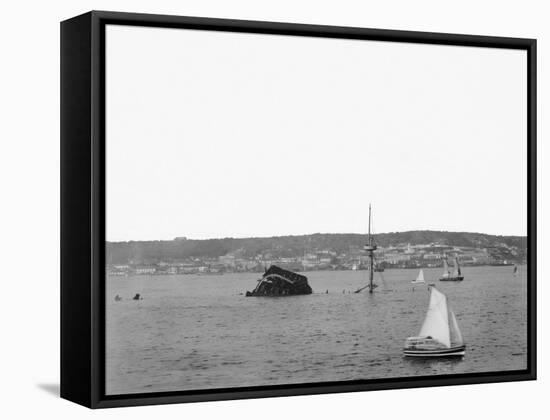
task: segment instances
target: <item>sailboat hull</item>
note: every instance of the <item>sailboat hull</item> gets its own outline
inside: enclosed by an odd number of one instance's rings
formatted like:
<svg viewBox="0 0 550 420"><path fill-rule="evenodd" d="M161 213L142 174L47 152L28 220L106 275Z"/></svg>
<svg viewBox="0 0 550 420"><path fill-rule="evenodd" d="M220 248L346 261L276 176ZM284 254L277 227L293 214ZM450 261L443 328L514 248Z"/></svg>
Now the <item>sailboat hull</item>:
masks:
<svg viewBox="0 0 550 420"><path fill-rule="evenodd" d="M443 277L439 278L439 281L463 281L464 277L465 276L450 276L448 277Z"/></svg>
<svg viewBox="0 0 550 420"><path fill-rule="evenodd" d="M404 348L404 356L411 357L461 357L465 355L465 345L442 349L412 349Z"/></svg>

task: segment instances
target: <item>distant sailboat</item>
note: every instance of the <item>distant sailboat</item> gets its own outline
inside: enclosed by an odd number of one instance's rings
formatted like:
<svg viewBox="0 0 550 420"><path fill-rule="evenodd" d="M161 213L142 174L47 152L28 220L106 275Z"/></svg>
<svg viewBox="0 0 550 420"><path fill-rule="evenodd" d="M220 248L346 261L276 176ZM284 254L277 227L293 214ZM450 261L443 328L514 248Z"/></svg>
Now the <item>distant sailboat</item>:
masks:
<svg viewBox="0 0 550 420"><path fill-rule="evenodd" d="M425 283L423 270L421 269L416 279L412 281L411 282L411 283L416 284L423 284Z"/></svg>
<svg viewBox="0 0 550 420"><path fill-rule="evenodd" d="M452 274L449 269L446 255L443 259L444 268L442 276L438 279L441 281L461 281L465 278L461 273L460 265L459 264L458 259L455 255L454 262L454 268Z"/></svg>
<svg viewBox="0 0 550 420"><path fill-rule="evenodd" d="M448 306L446 296L434 287L434 286L430 286L430 301L428 310L425 319L418 336L407 338L404 349L404 355L414 357L437 357L464 356L466 347L454 313Z"/></svg>

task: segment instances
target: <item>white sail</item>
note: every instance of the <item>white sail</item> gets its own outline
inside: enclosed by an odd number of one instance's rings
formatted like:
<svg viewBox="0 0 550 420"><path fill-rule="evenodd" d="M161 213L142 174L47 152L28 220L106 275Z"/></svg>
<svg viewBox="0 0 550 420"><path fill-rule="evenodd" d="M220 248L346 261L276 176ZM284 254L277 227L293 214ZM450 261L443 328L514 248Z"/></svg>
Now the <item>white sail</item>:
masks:
<svg viewBox="0 0 550 420"><path fill-rule="evenodd" d="M425 283L423 270L421 269L416 279L411 282L413 283Z"/></svg>
<svg viewBox="0 0 550 420"><path fill-rule="evenodd" d="M446 296L440 292L434 287L432 286L429 306L427 314L418 336L425 337L431 337L439 342L449 348L451 343L447 302Z"/></svg>
<svg viewBox="0 0 550 420"><path fill-rule="evenodd" d="M448 277L450 274L448 266L447 259L448 258L444 257L443 262L444 266L443 273L443 277Z"/></svg>
<svg viewBox="0 0 550 420"><path fill-rule="evenodd" d="M454 266L453 275L454 277L459 276L460 276L461 272L460 271L460 267L458 262L458 258L456 256L454 259Z"/></svg>
<svg viewBox="0 0 550 420"><path fill-rule="evenodd" d="M456 346L464 345L463 344L463 338L453 311L449 308L450 332L450 339L452 344Z"/></svg>

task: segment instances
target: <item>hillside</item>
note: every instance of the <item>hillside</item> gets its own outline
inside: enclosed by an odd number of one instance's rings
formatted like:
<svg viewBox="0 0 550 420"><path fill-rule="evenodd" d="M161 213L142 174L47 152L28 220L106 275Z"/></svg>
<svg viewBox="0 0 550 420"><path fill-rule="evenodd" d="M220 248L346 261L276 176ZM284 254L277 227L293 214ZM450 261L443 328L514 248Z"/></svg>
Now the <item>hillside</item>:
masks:
<svg viewBox="0 0 550 420"><path fill-rule="evenodd" d="M155 263L161 261L181 260L189 258L216 258L230 253L234 253L243 258L252 258L258 255L268 253L277 257L297 257L302 255L306 252L329 250L338 254L345 253L352 249L361 247L365 244L367 236L363 234L317 234L308 235L272 237L262 238L230 238L199 240L187 239L177 239L169 241L136 241L107 243L107 260L108 264ZM522 254L526 254L526 237L514 236L500 236L477 233L436 231L408 231L377 234L376 241L380 247L401 246L406 245L435 244L464 247L479 248L495 248L512 247L516 249Z"/></svg>

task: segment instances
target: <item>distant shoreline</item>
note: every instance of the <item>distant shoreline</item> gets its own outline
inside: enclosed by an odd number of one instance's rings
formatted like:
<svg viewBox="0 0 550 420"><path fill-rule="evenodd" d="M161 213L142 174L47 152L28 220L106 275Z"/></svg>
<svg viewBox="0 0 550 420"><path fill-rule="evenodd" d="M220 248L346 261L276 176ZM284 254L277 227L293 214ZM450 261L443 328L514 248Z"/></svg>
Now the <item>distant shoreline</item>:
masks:
<svg viewBox="0 0 550 420"><path fill-rule="evenodd" d="M157 243L179 241L210 241L233 240L268 240L290 238L305 238L313 236L368 236L368 233L323 233L318 232L314 233L310 233L286 235L257 236L229 237L191 238L183 236L177 236L172 239L139 239L117 240L106 240L106 243L111 244L138 243ZM375 237L391 235L401 235L419 233L436 233L449 234L472 235L479 235L498 238L504 238L527 239L527 235L504 235L490 234L481 232L463 231L427 230L409 230L405 231L396 231L373 233Z"/></svg>
<svg viewBox="0 0 550 420"><path fill-rule="evenodd" d="M192 240L182 237L167 241L106 243L106 265L112 272L125 273L148 273L183 274L233 272L262 272L268 266L274 264L292 271L315 270L359 270L367 268L368 260L364 247L368 240L367 234L315 234L302 236L286 236L266 238ZM527 261L527 237L492 236L483 234L437 231L409 231L407 232L378 234L374 237L377 248L374 254L376 267L380 269L401 268L418 268L443 266L443 260L458 258L461 266L522 264Z"/></svg>
<svg viewBox="0 0 550 420"><path fill-rule="evenodd" d="M134 273L126 274L111 274L107 273L107 277L111 278L124 277L155 277L178 276L188 276L211 277L222 277L226 275L253 274L262 274L261 272L249 271L243 271L239 272L233 271L235 272L213 273L144 273L138 274ZM469 265L461 267L466 270L470 268L497 267L495 268L506 267L524 267L528 264L482 264L478 265ZM305 271L299 270L295 272L305 274L310 273L341 272L361 272L368 273L368 270L334 269L336 270L309 270ZM387 268L382 274L387 271L404 270L409 270L432 269L436 270L442 267L404 267L402 268Z"/></svg>

